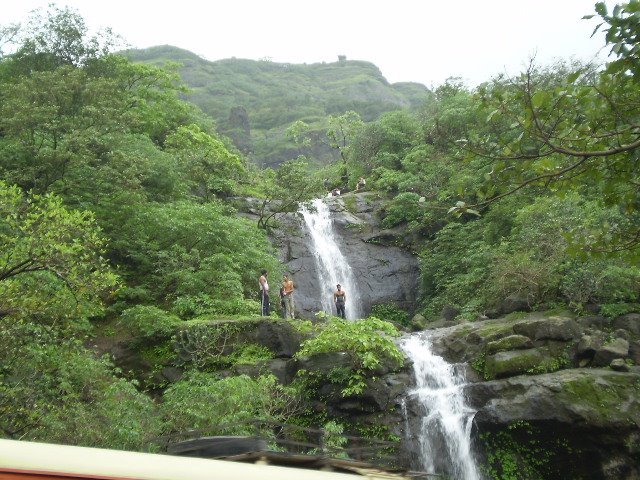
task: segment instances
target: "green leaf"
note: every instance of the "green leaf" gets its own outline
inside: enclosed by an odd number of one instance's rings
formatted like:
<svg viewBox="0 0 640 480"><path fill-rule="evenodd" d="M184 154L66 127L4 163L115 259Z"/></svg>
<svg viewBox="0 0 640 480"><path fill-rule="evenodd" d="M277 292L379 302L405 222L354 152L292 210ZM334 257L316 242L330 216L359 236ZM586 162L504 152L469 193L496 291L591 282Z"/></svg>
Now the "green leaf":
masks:
<svg viewBox="0 0 640 480"><path fill-rule="evenodd" d="M545 91L537 91L533 96L531 100L532 101L532 105L536 108L540 108L548 99L549 98L549 94Z"/></svg>

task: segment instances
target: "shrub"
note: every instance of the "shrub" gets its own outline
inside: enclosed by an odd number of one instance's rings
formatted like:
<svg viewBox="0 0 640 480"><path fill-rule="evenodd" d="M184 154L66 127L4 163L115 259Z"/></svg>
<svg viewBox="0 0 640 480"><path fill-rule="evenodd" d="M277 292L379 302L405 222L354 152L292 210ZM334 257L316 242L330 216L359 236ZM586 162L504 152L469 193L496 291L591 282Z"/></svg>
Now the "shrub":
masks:
<svg viewBox="0 0 640 480"><path fill-rule="evenodd" d="M17 435L26 440L62 443L86 446L138 450L144 449L149 438L158 433L156 410L152 399L137 391L134 384L115 376L116 370L107 357L96 358L93 353L83 348L77 340L56 340L51 331L31 326L26 329L11 328L12 336L11 358L7 358L0 352L4 372L0 382L0 429L7 435ZM33 333L31 338L19 338L14 335L28 332Z"/></svg>
<svg viewBox="0 0 640 480"><path fill-rule="evenodd" d="M118 323L123 326L133 335L146 338L156 338L156 339L169 337L180 322L180 318L154 306L137 305L124 311L121 315Z"/></svg>
<svg viewBox="0 0 640 480"><path fill-rule="evenodd" d="M357 321L350 321L332 317L327 324L322 324L316 337L304 342L300 351L295 354L297 358L319 353L340 352L347 352L351 355L354 362L354 368L345 380L348 385L343 391L343 395L357 394L362 392L366 384L365 370L374 370L382 365L382 361L387 361L398 368L404 364L404 357L402 353L390 337L396 337L400 335L391 323L372 317Z"/></svg>
<svg viewBox="0 0 640 480"><path fill-rule="evenodd" d="M372 306L371 313L372 316L383 319L387 321L393 322L400 325L408 326L409 320L409 316L406 311L401 309L394 304L388 303L390 304L377 304Z"/></svg>
<svg viewBox="0 0 640 480"><path fill-rule="evenodd" d="M405 192L397 195L385 208L386 214L381 224L388 229L402 223L419 222L423 215L423 210L419 202L420 195L410 192Z"/></svg>
<svg viewBox="0 0 640 480"><path fill-rule="evenodd" d="M183 379L169 387L165 392L161 409L165 432L184 432L190 430L202 430L202 435L255 435L255 429L250 422L257 420L283 421L291 415L299 413L299 400L296 392L291 388L280 385L272 374L253 379L245 375L220 379L216 375L192 370Z"/></svg>

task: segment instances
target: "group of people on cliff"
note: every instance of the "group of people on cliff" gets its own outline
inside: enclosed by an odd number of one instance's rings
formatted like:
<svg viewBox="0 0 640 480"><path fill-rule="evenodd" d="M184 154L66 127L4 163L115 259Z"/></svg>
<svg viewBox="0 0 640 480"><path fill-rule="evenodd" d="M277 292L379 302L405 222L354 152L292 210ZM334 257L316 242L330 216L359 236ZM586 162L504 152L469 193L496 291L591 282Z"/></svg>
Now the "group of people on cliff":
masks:
<svg viewBox="0 0 640 480"><path fill-rule="evenodd" d="M286 273L283 277L279 291L279 295L282 317L286 319L288 318L295 319L294 307L295 309L294 298L295 284ZM262 316L270 316L271 310L269 293L268 274L268 270L262 270L259 280L261 303L261 312ZM346 293L340 284L337 284L333 296L337 317L345 318Z"/></svg>
<svg viewBox="0 0 640 480"><path fill-rule="evenodd" d="M327 191L327 196L332 197L341 195L342 191L341 189L337 187L332 189L328 187L330 184L329 179L325 178L323 181L324 186ZM366 187L366 181L364 177L360 176L356 185L355 191L358 192Z"/></svg>

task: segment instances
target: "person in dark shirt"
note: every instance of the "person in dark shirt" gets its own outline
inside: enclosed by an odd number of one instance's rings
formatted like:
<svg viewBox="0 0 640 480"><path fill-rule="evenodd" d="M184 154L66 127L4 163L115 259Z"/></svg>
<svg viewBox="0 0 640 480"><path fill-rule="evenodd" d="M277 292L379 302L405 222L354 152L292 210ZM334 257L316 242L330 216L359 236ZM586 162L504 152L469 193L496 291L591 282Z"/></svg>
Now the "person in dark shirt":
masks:
<svg viewBox="0 0 640 480"><path fill-rule="evenodd" d="M346 292L342 288L340 284L336 285L337 290L335 291L333 296L336 309L338 316L344 319L345 317Z"/></svg>

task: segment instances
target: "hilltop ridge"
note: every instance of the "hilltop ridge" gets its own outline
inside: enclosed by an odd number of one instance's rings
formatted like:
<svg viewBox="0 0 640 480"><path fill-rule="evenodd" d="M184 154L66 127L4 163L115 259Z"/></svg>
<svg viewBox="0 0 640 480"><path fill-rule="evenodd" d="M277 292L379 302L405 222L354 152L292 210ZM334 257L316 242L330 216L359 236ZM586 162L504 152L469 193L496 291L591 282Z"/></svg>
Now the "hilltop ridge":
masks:
<svg viewBox="0 0 640 480"><path fill-rule="evenodd" d="M322 132L328 115L338 115L353 109L366 121L376 120L381 113L402 109L416 109L432 94L426 86L414 82L389 83L377 66L370 62L358 60L349 60L341 55L336 62L327 63L297 64L234 58L212 61L207 60L190 51L169 45L163 45L137 50L129 50L125 53L132 61L157 65L175 62L181 64L179 72L183 80L191 90L185 97L216 120L220 132L230 137L241 151L259 164L274 165L295 157L297 149L284 135L284 130L294 121L303 120ZM330 149L317 149L318 160L332 160L334 153Z"/></svg>

